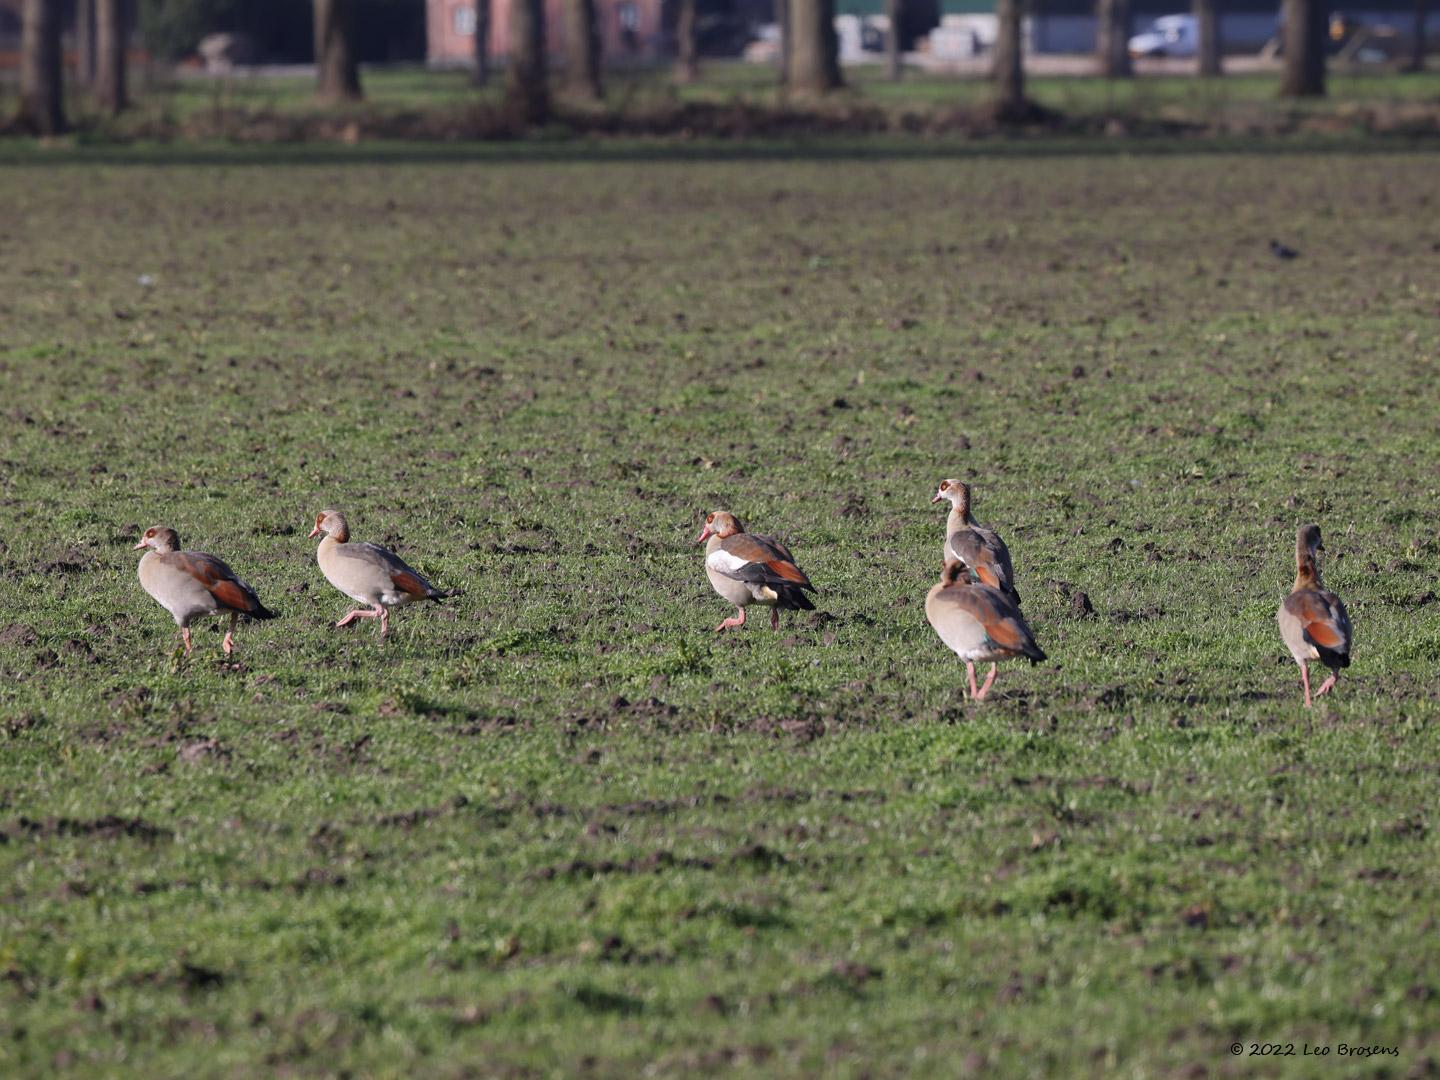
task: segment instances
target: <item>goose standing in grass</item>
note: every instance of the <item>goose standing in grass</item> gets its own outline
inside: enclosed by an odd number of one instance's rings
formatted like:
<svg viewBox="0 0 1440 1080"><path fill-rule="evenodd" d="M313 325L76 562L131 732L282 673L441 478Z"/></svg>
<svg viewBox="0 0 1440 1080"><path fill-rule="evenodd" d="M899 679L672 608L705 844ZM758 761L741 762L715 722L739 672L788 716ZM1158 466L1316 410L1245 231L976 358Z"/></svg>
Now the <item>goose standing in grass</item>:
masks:
<svg viewBox="0 0 1440 1080"><path fill-rule="evenodd" d="M756 604L770 606L772 629L779 630L779 609L815 610L805 591L816 591L806 575L799 569L787 547L775 538L747 533L733 514L721 511L708 514L696 543L707 542L705 566L707 575L716 593L738 608L737 616L728 618L715 627L715 632L744 625L747 605Z"/></svg>
<svg viewBox="0 0 1440 1080"><path fill-rule="evenodd" d="M1299 528L1296 546L1296 577L1291 591L1279 607L1277 618L1282 638L1300 669L1306 708L1313 704L1306 661L1318 658L1330 671L1330 675L1314 693L1317 698L1335 687L1339 670L1350 665L1351 627L1345 607L1337 596L1322 586L1317 555L1324 550L1318 525L1310 524Z"/></svg>
<svg viewBox="0 0 1440 1080"><path fill-rule="evenodd" d="M138 575L142 587L171 614L180 629L185 655L192 652L190 623L198 617L229 613L230 623L222 643L222 651L228 657L234 649L233 634L239 618L266 620L277 617L275 613L265 608L252 588L238 578L224 562L208 554L181 550L179 536L173 528L157 526L148 529L133 549L149 549L139 562Z"/></svg>
<svg viewBox="0 0 1440 1080"><path fill-rule="evenodd" d="M334 625L341 628L360 618L379 618L381 640L388 634L389 609L416 601L430 600L437 601L457 594L455 590L440 591L391 551L373 544L350 541L347 521L339 511L327 510L317 515L310 537L325 534L318 547L317 561L326 579L337 589L357 602L369 607L352 610Z"/></svg>
<svg viewBox="0 0 1440 1080"><path fill-rule="evenodd" d="M972 582L964 565L959 560L947 559L940 580L927 594L925 606L927 619L943 642L965 661L971 698L984 701L996 677L999 660L1026 658L1033 664L1045 660L1046 655L1037 644L1018 607L1003 591L987 584ZM975 666L976 661L992 663L984 685L977 688Z"/></svg>
<svg viewBox="0 0 1440 1080"><path fill-rule="evenodd" d="M946 524L944 555L945 560L957 560L964 564L981 583L1000 590L1017 606L1022 602L1013 582L1014 574L1010 554L1004 541L994 530L977 524L971 512L971 491L968 485L954 478L941 481L931 504L949 500L951 507Z"/></svg>

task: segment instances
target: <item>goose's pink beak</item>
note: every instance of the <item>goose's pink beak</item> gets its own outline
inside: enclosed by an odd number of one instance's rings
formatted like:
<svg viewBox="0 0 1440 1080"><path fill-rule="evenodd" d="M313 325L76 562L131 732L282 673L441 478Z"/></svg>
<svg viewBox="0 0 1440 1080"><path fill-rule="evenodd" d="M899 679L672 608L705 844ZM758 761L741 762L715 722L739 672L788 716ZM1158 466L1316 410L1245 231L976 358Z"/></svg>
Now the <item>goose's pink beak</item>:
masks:
<svg viewBox="0 0 1440 1080"><path fill-rule="evenodd" d="M321 533L321 527L317 524L311 531L306 538L313 538Z"/></svg>
<svg viewBox="0 0 1440 1080"><path fill-rule="evenodd" d="M932 498L931 503L932 504L944 501L945 497L944 494L937 491L937 494Z"/></svg>
<svg viewBox="0 0 1440 1080"><path fill-rule="evenodd" d="M711 527L707 524L702 530L697 538L696 543L701 543L707 540L712 533Z"/></svg>
<svg viewBox="0 0 1440 1080"><path fill-rule="evenodd" d="M132 550L137 550L146 548L149 542L143 539L133 546Z"/></svg>

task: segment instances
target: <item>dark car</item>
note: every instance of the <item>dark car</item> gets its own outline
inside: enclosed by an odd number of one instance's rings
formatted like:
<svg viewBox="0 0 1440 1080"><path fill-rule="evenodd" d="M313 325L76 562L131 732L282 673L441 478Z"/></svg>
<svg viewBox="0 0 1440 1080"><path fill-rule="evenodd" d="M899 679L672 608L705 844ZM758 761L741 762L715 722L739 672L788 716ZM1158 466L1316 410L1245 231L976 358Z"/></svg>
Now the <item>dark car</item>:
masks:
<svg viewBox="0 0 1440 1080"><path fill-rule="evenodd" d="M758 36L747 21L738 16L729 14L700 15L696 27L697 49L700 55L712 57L739 57L753 40Z"/></svg>

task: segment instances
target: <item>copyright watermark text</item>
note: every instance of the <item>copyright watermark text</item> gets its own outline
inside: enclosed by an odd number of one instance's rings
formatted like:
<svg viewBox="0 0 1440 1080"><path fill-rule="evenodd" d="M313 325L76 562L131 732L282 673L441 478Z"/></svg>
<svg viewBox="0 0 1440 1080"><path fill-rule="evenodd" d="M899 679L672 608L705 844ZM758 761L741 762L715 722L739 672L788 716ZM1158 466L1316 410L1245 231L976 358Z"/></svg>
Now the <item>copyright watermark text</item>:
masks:
<svg viewBox="0 0 1440 1080"><path fill-rule="evenodd" d="M1234 1042L1229 1047L1232 1056L1264 1056L1287 1057L1297 1056L1314 1057L1344 1057L1399 1056L1398 1046L1370 1045L1355 1045L1342 1042L1335 1045L1286 1042L1288 1043Z"/></svg>

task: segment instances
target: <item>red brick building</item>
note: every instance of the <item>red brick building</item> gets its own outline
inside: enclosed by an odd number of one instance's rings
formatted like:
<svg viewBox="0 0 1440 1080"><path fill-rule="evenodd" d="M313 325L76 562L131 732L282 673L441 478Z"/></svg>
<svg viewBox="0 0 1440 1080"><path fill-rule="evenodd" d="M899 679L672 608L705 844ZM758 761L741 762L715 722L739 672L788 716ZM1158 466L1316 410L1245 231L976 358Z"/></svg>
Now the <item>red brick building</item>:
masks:
<svg viewBox="0 0 1440 1080"><path fill-rule="evenodd" d="M628 59L655 59L665 54L666 44L662 20L663 0L596 0L601 36L602 54L606 63L622 63ZM475 0L426 0L427 62L435 66L463 65L474 61ZM508 52L511 0L489 0L491 16L488 53L492 58L503 58ZM549 53L562 53L565 46L564 0L544 0L546 9L546 35Z"/></svg>

